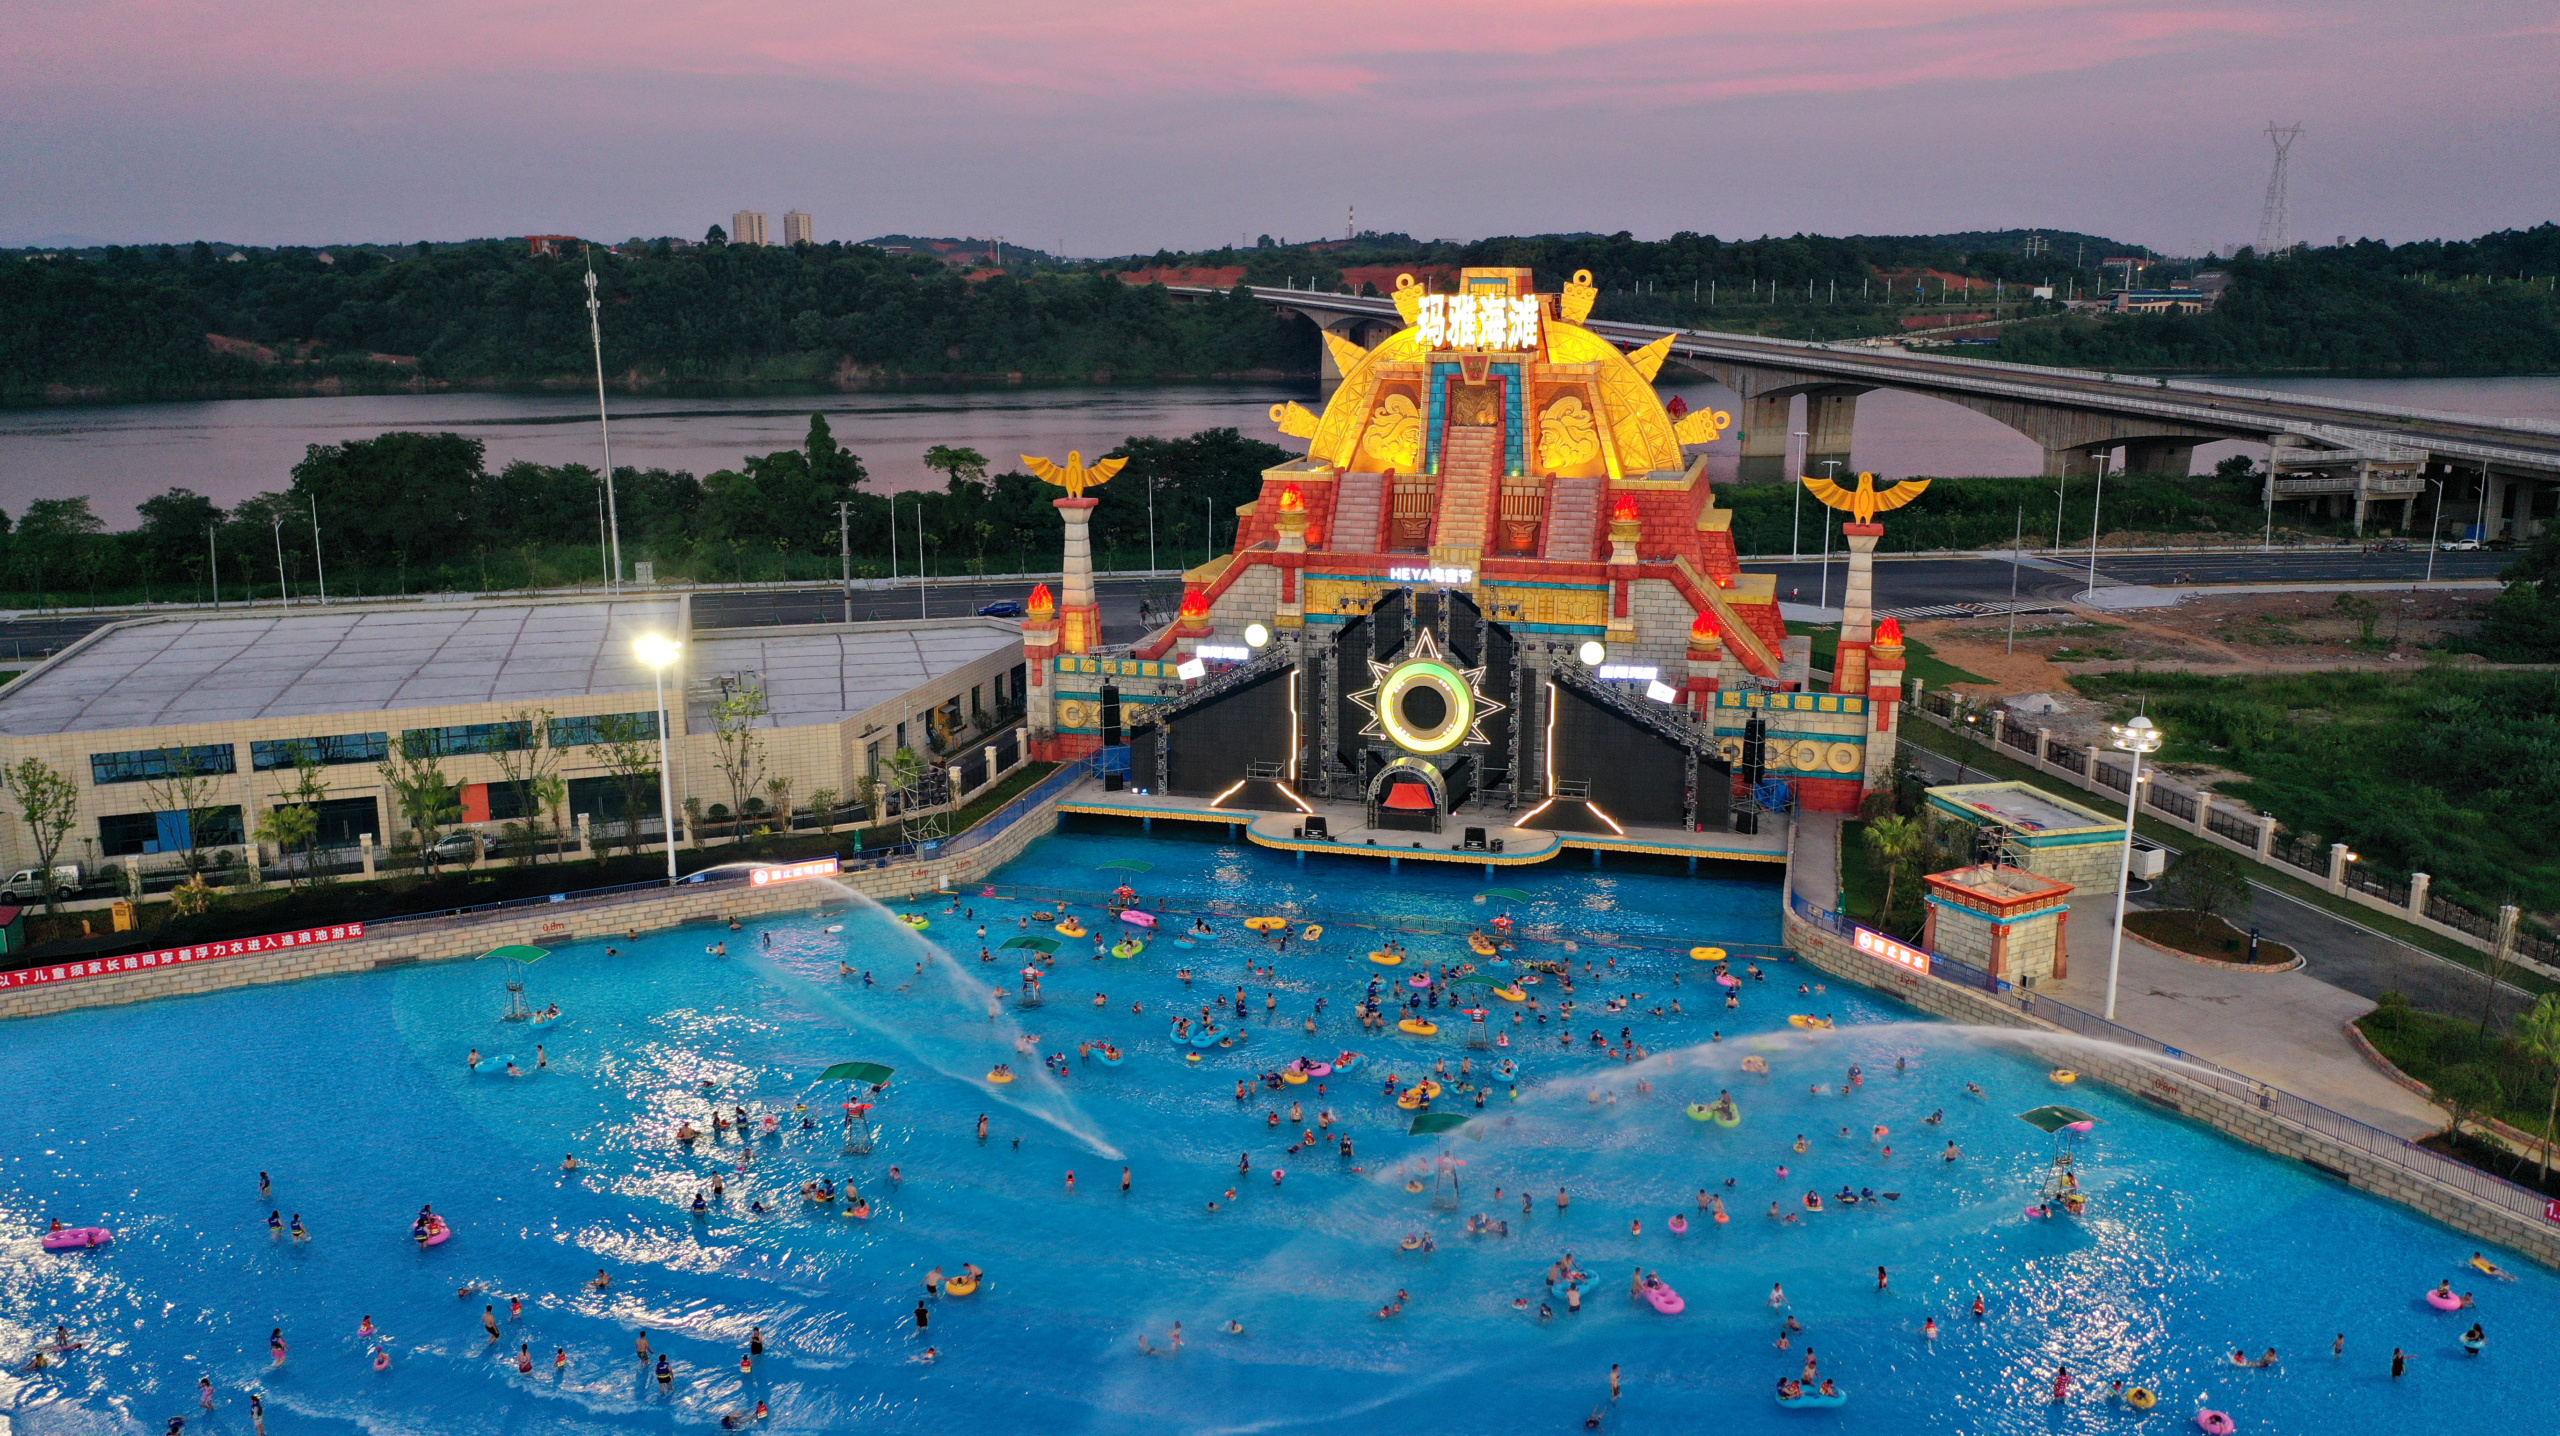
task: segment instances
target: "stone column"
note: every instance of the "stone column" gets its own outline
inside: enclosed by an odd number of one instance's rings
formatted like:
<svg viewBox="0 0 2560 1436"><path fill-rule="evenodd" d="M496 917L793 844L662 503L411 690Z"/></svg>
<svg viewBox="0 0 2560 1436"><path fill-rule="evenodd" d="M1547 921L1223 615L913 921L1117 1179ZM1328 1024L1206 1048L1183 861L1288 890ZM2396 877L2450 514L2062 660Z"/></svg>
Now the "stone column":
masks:
<svg viewBox="0 0 2560 1436"><path fill-rule="evenodd" d="M1638 636L1632 612L1632 585L1638 574L1638 549L1642 526L1639 507L1632 495L1623 495L1616 501L1609 528L1611 551L1608 561L1612 592L1607 627L1607 641L1612 645L1633 643Z"/></svg>
<svg viewBox="0 0 2560 1436"><path fill-rule="evenodd" d="M2347 844L2335 841L2330 847L2330 859L2326 885L2333 894L2343 895L2347 890L2346 879L2350 861L2350 850Z"/></svg>
<svg viewBox="0 0 2560 1436"><path fill-rule="evenodd" d="M2191 469L2197 442L2191 440L2158 439L2126 442L2126 468L2127 473L2149 473L2180 477L2186 477Z"/></svg>
<svg viewBox="0 0 2560 1436"><path fill-rule="evenodd" d="M1864 390L1844 389L1810 393L1806 397L1806 451L1802 466L1806 474L1822 475L1825 461L1837 463L1840 472L1851 471L1852 439L1857 397Z"/></svg>
<svg viewBox="0 0 2560 1436"><path fill-rule="evenodd" d="M2209 818L2214 797L2211 792L2199 789L2195 793L2195 816L2191 828L2200 835L2211 838L2212 834L2209 825Z"/></svg>
<svg viewBox="0 0 2560 1436"><path fill-rule="evenodd" d="M1889 785L1898 743L1897 709L1902 687L1905 649L1899 623L1888 618L1879 625L1866 655L1870 669L1863 689L1872 710L1862 778L1866 790L1872 792Z"/></svg>
<svg viewBox="0 0 2560 1436"><path fill-rule="evenodd" d="M1846 523L1841 526L1850 550L1842 607L1842 620L1833 683L1834 692L1861 693L1867 688L1868 648L1874 625L1872 606L1872 555L1884 528L1879 524Z"/></svg>
<svg viewBox="0 0 2560 1436"><path fill-rule="evenodd" d="M360 859L362 875L369 880L376 875L376 861L377 851L373 834L368 832L359 834Z"/></svg>
<svg viewBox="0 0 2560 1436"><path fill-rule="evenodd" d="M2271 816L2260 815L2256 851L2260 862L2274 863L2272 851L2279 825Z"/></svg>
<svg viewBox="0 0 2560 1436"><path fill-rule="evenodd" d="M1783 394L1744 397L1738 435L1741 442L1741 457L1736 475L1739 482L1794 482L1794 477L1785 473L1790 436L1788 429L1792 395Z"/></svg>
<svg viewBox="0 0 2560 1436"><path fill-rule="evenodd" d="M2426 910L2431 887L2431 875L2423 872L2411 874L2407 912L2412 919L2426 919Z"/></svg>
<svg viewBox="0 0 2560 1436"><path fill-rule="evenodd" d="M1092 498L1063 498L1053 501L1064 521L1063 599L1059 610L1060 638L1066 654L1083 654L1100 645L1099 612L1093 589L1089 528L1090 518L1099 501Z"/></svg>
<svg viewBox="0 0 2560 1436"><path fill-rule="evenodd" d="M1299 588L1299 576L1307 554L1306 534L1310 521L1302 494L1295 484L1288 484L1280 492L1275 522L1278 533L1280 595L1273 626L1281 630L1294 630L1304 627L1303 596Z"/></svg>

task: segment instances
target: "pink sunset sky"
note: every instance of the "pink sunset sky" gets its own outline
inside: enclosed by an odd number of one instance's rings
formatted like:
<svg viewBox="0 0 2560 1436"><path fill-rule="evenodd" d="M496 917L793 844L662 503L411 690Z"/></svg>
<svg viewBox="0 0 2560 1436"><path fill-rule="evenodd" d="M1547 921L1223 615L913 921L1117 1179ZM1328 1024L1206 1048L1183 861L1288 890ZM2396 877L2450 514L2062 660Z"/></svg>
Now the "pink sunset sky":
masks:
<svg viewBox="0 0 2560 1436"><path fill-rule="evenodd" d="M813 212L823 240L892 233L995 235L1074 255L1340 233L1354 204L1362 227L1455 237L1554 230L1887 233L2026 226L2083 230L2187 254L2253 237L2268 166L2267 121L2304 122L2291 194L2297 236L2462 237L2560 213L2560 9L2546 0L2168 0L2081 4L2038 0L1400 0L1155 0L1015 0L979 5L716 0L2 0L0 243L214 239L273 244L560 233L697 236L738 208Z"/></svg>

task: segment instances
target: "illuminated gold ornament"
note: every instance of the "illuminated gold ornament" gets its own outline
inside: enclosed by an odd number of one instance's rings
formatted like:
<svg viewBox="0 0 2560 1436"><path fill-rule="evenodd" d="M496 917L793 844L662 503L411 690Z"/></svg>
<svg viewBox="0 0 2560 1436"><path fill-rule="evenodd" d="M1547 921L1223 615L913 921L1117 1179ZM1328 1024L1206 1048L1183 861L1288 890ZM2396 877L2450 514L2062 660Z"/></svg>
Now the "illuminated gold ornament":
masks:
<svg viewBox="0 0 2560 1436"><path fill-rule="evenodd" d="M1598 456L1600 447L1596 421L1580 396L1566 395L1558 399L1539 416L1539 453L1542 464L1551 471L1586 462Z"/></svg>
<svg viewBox="0 0 2560 1436"><path fill-rule="evenodd" d="M1319 430L1320 417L1294 401L1287 401L1282 404L1271 406L1270 419L1284 435L1303 438L1313 438Z"/></svg>
<svg viewBox="0 0 2560 1436"><path fill-rule="evenodd" d="M1675 335L1667 333L1651 343L1627 354L1628 361L1647 382L1654 380L1667 357Z"/></svg>
<svg viewBox="0 0 2560 1436"><path fill-rule="evenodd" d="M1731 424L1730 412L1701 408L1688 412L1673 423L1674 440L1683 445L1705 444L1716 441L1724 428Z"/></svg>
<svg viewBox="0 0 2560 1436"><path fill-rule="evenodd" d="M1330 330L1319 330L1321 335L1334 361L1338 372L1349 374L1368 358L1370 350Z"/></svg>
<svg viewBox="0 0 2560 1436"><path fill-rule="evenodd" d="M1845 488L1828 479L1805 476L1802 481L1817 499L1829 507L1850 513L1855 523L1871 524L1877 514L1897 508L1918 498L1928 486L1929 480L1906 480L1883 492L1876 491L1872 472L1861 472L1855 490Z"/></svg>
<svg viewBox="0 0 2560 1436"><path fill-rule="evenodd" d="M1422 438L1422 417L1412 399L1404 394L1389 394L1377 407L1363 435L1363 444L1372 456L1400 471L1410 471L1418 467Z"/></svg>
<svg viewBox="0 0 2560 1436"><path fill-rule="evenodd" d="M1081 498L1086 488L1100 485L1119 472L1129 460L1125 457L1099 459L1089 467L1084 464L1079 451L1071 450L1064 466L1040 456L1022 455L1022 461L1030 473L1043 480L1066 489L1070 498Z"/></svg>
<svg viewBox="0 0 2560 1436"><path fill-rule="evenodd" d="M1384 738L1409 753L1431 756L1465 745L1487 743L1481 722L1508 707L1480 690L1484 666L1462 669L1440 650L1435 634L1425 627L1403 657L1394 663L1367 660L1375 684L1369 689L1348 696L1372 717L1361 736Z"/></svg>
<svg viewBox="0 0 2560 1436"><path fill-rule="evenodd" d="M1427 292L1413 275L1408 273L1397 276L1392 297L1400 316L1408 327L1417 322L1421 301Z"/></svg>
<svg viewBox="0 0 2560 1436"><path fill-rule="evenodd" d="M1586 269L1576 271L1559 296L1559 315L1566 323L1580 325L1587 319L1596 301L1598 290L1594 284L1591 272Z"/></svg>

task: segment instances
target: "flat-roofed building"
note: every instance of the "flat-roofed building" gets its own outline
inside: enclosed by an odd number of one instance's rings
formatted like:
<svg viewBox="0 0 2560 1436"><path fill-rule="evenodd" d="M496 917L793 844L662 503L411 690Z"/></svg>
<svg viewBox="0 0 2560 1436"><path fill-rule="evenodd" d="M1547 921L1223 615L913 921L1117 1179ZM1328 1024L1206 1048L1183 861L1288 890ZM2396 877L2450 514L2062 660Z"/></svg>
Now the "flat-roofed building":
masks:
<svg viewBox="0 0 2560 1436"><path fill-rule="evenodd" d="M665 681L676 800L739 807L721 760L714 709L725 692L760 691L766 712L752 724L764 778L789 778L795 804L826 788L849 796L902 745L945 764L980 761L979 744L1012 740L1006 716L1021 709L1021 638L1016 624L984 618L688 631L689 606L680 598L350 606L139 619L101 629L0 689L0 764L39 757L77 785L79 818L58 860L87 861L242 843L295 780L296 755L318 756L328 795L319 806L324 845L389 844L404 825L381 766L396 753L435 758L459 791L464 824L501 823L522 816L523 798L500 759L541 741L557 749L572 814L620 818L623 794L600 742L615 737L657 739L656 678L634 647L644 635L687 638ZM16 869L36 862L32 835L14 808L0 822L0 859ZM192 774L205 781L199 802L171 803L171 778ZM658 814L654 783L643 813Z"/></svg>
<svg viewBox="0 0 2560 1436"><path fill-rule="evenodd" d="M815 243L813 218L808 213L796 210L786 212L783 218L783 242L787 247L805 243Z"/></svg>
<svg viewBox="0 0 2560 1436"><path fill-rule="evenodd" d="M728 242L738 245L769 245L767 216L761 212L739 211L734 213Z"/></svg>

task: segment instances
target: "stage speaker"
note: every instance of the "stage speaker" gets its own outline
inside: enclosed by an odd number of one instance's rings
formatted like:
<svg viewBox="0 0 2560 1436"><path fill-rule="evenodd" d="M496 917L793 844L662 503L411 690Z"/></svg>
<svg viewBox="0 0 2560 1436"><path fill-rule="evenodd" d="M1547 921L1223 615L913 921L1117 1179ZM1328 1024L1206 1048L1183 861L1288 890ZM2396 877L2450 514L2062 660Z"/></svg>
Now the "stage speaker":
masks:
<svg viewBox="0 0 2560 1436"><path fill-rule="evenodd" d="M1493 853L1500 853L1504 851L1503 840L1498 839L1490 840L1489 847L1489 851Z"/></svg>
<svg viewBox="0 0 2560 1436"><path fill-rule="evenodd" d="M1117 772L1106 772L1104 776L1105 791L1110 792L1122 791L1124 787L1124 776Z"/></svg>
<svg viewBox="0 0 2560 1436"><path fill-rule="evenodd" d="M1308 839L1329 840L1330 836L1326 819L1319 815L1310 815L1305 819L1304 834Z"/></svg>
<svg viewBox="0 0 2560 1436"><path fill-rule="evenodd" d="M1486 849L1487 838L1485 827L1471 827L1464 829L1464 848L1470 851L1481 851Z"/></svg>
<svg viewBox="0 0 2560 1436"><path fill-rule="evenodd" d="M1105 684L1100 691L1099 710L1099 724L1103 746L1109 747L1122 745L1123 739L1120 694L1115 685Z"/></svg>

